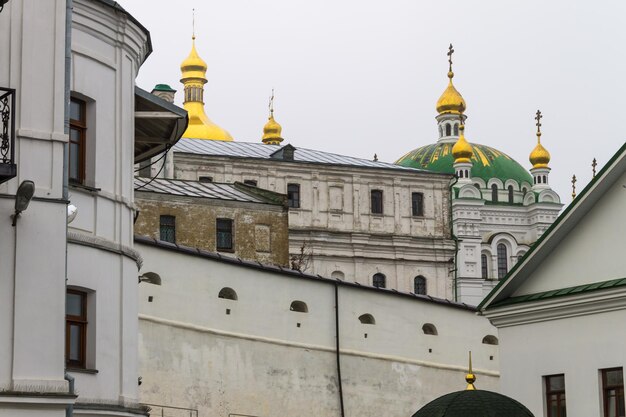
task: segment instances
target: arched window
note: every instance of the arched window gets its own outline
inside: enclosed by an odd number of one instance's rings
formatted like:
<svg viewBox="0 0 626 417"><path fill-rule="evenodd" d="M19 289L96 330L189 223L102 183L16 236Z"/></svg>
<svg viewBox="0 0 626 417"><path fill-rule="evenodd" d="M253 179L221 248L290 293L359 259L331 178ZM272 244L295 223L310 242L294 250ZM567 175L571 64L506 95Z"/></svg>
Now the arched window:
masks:
<svg viewBox="0 0 626 417"><path fill-rule="evenodd" d="M464 172L463 170L459 170L458 172L458 176L459 178L463 178L463 174Z"/></svg>
<svg viewBox="0 0 626 417"><path fill-rule="evenodd" d="M360 316L359 317L359 321L363 324L375 325L375 318L370 314L364 314Z"/></svg>
<svg viewBox="0 0 626 417"><path fill-rule="evenodd" d="M522 193L525 195L527 192L527 188L525 187L522 188Z"/></svg>
<svg viewBox="0 0 626 417"><path fill-rule="evenodd" d="M547 184L547 176L544 175L543 178L543 183L546 184Z"/></svg>
<svg viewBox="0 0 626 417"><path fill-rule="evenodd" d="M417 294L426 295L427 291L426 284L426 278L420 275L414 278L414 293Z"/></svg>
<svg viewBox="0 0 626 417"><path fill-rule="evenodd" d="M513 204L514 200L514 190L512 185L509 185L508 188L508 200L509 204Z"/></svg>
<svg viewBox="0 0 626 417"><path fill-rule="evenodd" d="M429 323L427 323L422 326L423 333L427 335L438 335L437 329L436 328L433 324Z"/></svg>
<svg viewBox="0 0 626 417"><path fill-rule="evenodd" d="M451 136L451 126L452 125L448 124L446 126L446 136Z"/></svg>
<svg viewBox="0 0 626 417"><path fill-rule="evenodd" d="M498 345L499 343L498 338L495 336L491 335L487 335L482 339L482 343L484 344L491 345Z"/></svg>
<svg viewBox="0 0 626 417"><path fill-rule="evenodd" d="M377 288L386 288L386 278L384 274L380 273L376 273L373 277L373 286Z"/></svg>
<svg viewBox="0 0 626 417"><path fill-rule="evenodd" d="M493 202L497 202L498 200L498 191L497 186L496 184L492 184L491 188L492 190L492 200Z"/></svg>
<svg viewBox="0 0 626 417"><path fill-rule="evenodd" d="M464 172L465 178L469 178L469 170L465 170Z"/></svg>
<svg viewBox="0 0 626 417"><path fill-rule="evenodd" d="M507 249L504 244L500 243L497 247L497 254L498 274L498 278L501 279L505 276L508 270L507 253Z"/></svg>
<svg viewBox="0 0 626 417"><path fill-rule="evenodd" d="M459 126L458 124L454 124L454 135L457 136L459 135Z"/></svg>
<svg viewBox="0 0 626 417"><path fill-rule="evenodd" d="M233 289L228 287L224 287L219 291L218 298L226 299L231 300L236 300L238 299L237 294Z"/></svg>
<svg viewBox="0 0 626 417"><path fill-rule="evenodd" d="M290 307L290 311L305 313L308 313L308 308L306 303L305 302L296 300L291 303Z"/></svg>
<svg viewBox="0 0 626 417"><path fill-rule="evenodd" d="M476 183L474 185L479 191L481 189L480 184Z"/></svg>
<svg viewBox="0 0 626 417"><path fill-rule="evenodd" d="M481 275L483 279L487 279L488 277L488 258L486 254L482 254L481 257Z"/></svg>
<svg viewBox="0 0 626 417"><path fill-rule="evenodd" d="M443 129L441 125L439 127L439 134L441 138L443 135Z"/></svg>
<svg viewBox="0 0 626 417"><path fill-rule="evenodd" d="M336 279L338 279L343 280L345 276L344 273L338 270L331 272L331 278Z"/></svg>

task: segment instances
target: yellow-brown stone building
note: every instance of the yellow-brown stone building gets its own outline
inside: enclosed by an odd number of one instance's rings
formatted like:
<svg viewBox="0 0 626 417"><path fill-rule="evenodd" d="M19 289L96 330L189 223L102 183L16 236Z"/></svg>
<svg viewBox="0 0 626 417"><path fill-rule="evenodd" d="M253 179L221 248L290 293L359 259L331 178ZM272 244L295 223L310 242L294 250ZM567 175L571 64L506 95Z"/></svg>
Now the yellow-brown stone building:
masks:
<svg viewBox="0 0 626 417"><path fill-rule="evenodd" d="M248 260L256 260L260 262L284 266L289 265L289 245L287 200L285 195L261 189L251 185L236 182L232 184L155 178L151 182L148 178L136 177L135 182L135 202L139 212L135 225L135 234L151 237L155 239L180 245L214 251Z"/></svg>

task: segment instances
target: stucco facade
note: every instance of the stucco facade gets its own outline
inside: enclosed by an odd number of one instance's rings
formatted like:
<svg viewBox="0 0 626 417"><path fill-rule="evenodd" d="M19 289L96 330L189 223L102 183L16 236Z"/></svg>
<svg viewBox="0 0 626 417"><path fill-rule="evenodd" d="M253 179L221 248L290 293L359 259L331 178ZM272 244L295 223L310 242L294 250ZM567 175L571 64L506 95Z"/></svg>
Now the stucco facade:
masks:
<svg viewBox="0 0 626 417"><path fill-rule="evenodd" d="M289 209L289 235L291 256L299 254L303 246L312 259L306 272L372 285L374 274L383 274L386 278L386 287L406 292L415 292L415 277L425 277L427 294L449 299L453 296L452 261L454 254L454 242L450 239L449 208L449 190L450 176L397 167L390 164L376 163L350 158L352 166L341 162L341 156L308 150L295 150L295 162L271 157L248 157L235 155L239 150L260 146L265 147L264 152L280 150L281 146L246 143L222 143L216 145L210 141L184 139L174 148L171 174L176 178L192 180L208 177L217 182L229 182L251 180L257 181L258 187L287 195L289 184L297 184L299 188L299 205ZM324 154L326 158L335 158L336 162L317 163L298 160L300 152ZM412 193L423 194L423 214L416 216L412 215ZM371 194L375 190L382 191L382 213L372 213ZM214 146L233 148L232 156L220 156Z"/></svg>
<svg viewBox="0 0 626 417"><path fill-rule="evenodd" d="M545 235L502 283L490 293L481 306L483 313L499 329L501 358L502 392L522 402L537 416L547 416L550 403L556 404L559 399L547 395L547 378L558 375L564 382L558 408L565 408L568 416L583 417L618 416L616 410L624 410L623 370L626 365L626 337L620 328L626 319L626 261L624 257L626 228L623 218L626 202L624 186L626 182L626 146L623 146L549 229ZM608 370L621 374L611 382L621 386L621 394L607 398L607 383L603 377Z"/></svg>
<svg viewBox="0 0 626 417"><path fill-rule="evenodd" d="M289 245L288 212L286 205L286 196L269 192L241 184L220 184L223 188L248 194L250 198L243 200L226 194L219 198L198 197L152 192L142 188L135 193L135 201L139 214L135 223L135 234L160 239L160 216L172 216L175 221L175 242L185 246L194 247L213 252L217 251L217 219L227 219L232 221L231 237L232 249L218 249L222 254L249 260L257 260L263 263L285 266L289 266ZM195 183L193 188L213 185Z"/></svg>
<svg viewBox="0 0 626 417"><path fill-rule="evenodd" d="M133 165L135 161L135 76L151 49L150 37L146 29L115 2L103 0L46 1L10 0L0 13L0 86L15 88L16 105L12 110L16 123L15 151L18 173L16 178L0 185L0 204L3 259L0 272L0 416L119 416L146 415L146 409L138 405L138 336L137 283L140 259L133 247ZM36 185L33 200L12 226L11 220L18 184L29 179ZM152 145L148 144L141 149L148 157L156 154ZM181 114L169 118L187 119ZM165 137L162 146L171 145Z"/></svg>
<svg viewBox="0 0 626 417"><path fill-rule="evenodd" d="M163 280L160 286L140 285L140 348L142 384L140 388L142 402L199 410L199 415L227 415L328 417L340 415L340 389L346 416L408 416L427 402L457 387L464 388L468 351L472 351L478 387L498 391L498 346L482 343L486 335L497 336L495 329L471 307L433 298L377 289L276 268L268 268L252 262L231 261L210 253L139 239L135 245L144 258L144 269L160 274ZM340 354L341 386L338 381L337 340ZM424 325L435 329L436 335L424 333ZM226 298L222 296L224 288L230 289Z"/></svg>

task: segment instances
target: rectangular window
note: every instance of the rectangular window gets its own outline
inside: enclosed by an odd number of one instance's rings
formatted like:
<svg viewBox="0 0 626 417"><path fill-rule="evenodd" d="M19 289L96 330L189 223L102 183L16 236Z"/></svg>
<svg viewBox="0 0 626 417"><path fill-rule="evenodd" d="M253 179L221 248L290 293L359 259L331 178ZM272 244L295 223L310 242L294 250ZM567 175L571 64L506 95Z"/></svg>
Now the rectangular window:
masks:
<svg viewBox="0 0 626 417"><path fill-rule="evenodd" d="M544 376L546 397L547 417L566 417L566 410L565 387L564 374L558 375Z"/></svg>
<svg viewBox="0 0 626 417"><path fill-rule="evenodd" d="M381 190L371 190L371 213L374 214L383 214L383 191Z"/></svg>
<svg viewBox="0 0 626 417"><path fill-rule="evenodd" d="M65 356L66 364L70 367L85 368L86 348L87 316L87 293L80 291L68 289L66 295L66 333Z"/></svg>
<svg viewBox="0 0 626 417"><path fill-rule="evenodd" d="M412 202L412 216L416 216L420 217L424 215L423 204L423 193L415 192L414 193L413 191L411 200Z"/></svg>
<svg viewBox="0 0 626 417"><path fill-rule="evenodd" d="M216 219L216 244L217 250L233 250L233 236L232 231L233 225L231 219Z"/></svg>
<svg viewBox="0 0 626 417"><path fill-rule="evenodd" d="M83 184L85 177L85 142L87 126L86 125L86 117L85 102L75 98L71 98L70 107L69 158L69 163L68 167L69 173L69 181Z"/></svg>
<svg viewBox="0 0 626 417"><path fill-rule="evenodd" d="M255 180L244 180L244 184L256 187L257 185L257 181Z"/></svg>
<svg viewBox="0 0 626 417"><path fill-rule="evenodd" d="M290 183L287 187L288 206L291 208L300 208L300 184Z"/></svg>
<svg viewBox="0 0 626 417"><path fill-rule="evenodd" d="M625 402L624 393L623 368L617 368L605 369L601 371L602 375L603 404L605 417L625 417Z"/></svg>
<svg viewBox="0 0 626 417"><path fill-rule="evenodd" d="M176 237L175 216L167 215L160 215L160 240L166 242L175 243Z"/></svg>

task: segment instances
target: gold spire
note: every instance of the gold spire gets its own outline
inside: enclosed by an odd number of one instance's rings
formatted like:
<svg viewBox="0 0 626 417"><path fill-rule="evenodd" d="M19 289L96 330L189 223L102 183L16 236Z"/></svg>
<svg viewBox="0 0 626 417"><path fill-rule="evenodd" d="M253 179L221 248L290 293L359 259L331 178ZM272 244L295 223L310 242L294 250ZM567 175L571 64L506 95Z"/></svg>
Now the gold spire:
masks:
<svg viewBox="0 0 626 417"><path fill-rule="evenodd" d="M469 369L467 374L466 375L465 379L468 384L466 390L476 390L474 383L476 379L475 375L473 374L472 365L471 350L469 353Z"/></svg>
<svg viewBox="0 0 626 417"><path fill-rule="evenodd" d="M460 114L464 112L466 108L466 104L461 94L457 91L452 82L454 75L452 68L452 55L454 51L452 44L450 44L448 53L449 69L448 74L449 82L447 87L437 102L436 109L439 114L451 113L452 114Z"/></svg>
<svg viewBox="0 0 626 417"><path fill-rule="evenodd" d="M282 128L280 124L275 121L274 116L274 91L272 88L272 94L270 98L269 105L270 114L268 118L268 122L264 125L263 131L262 142L269 145L278 145L284 140L281 136Z"/></svg>
<svg viewBox="0 0 626 417"><path fill-rule="evenodd" d="M541 129L540 131L541 123L540 121L543 116L538 109L535 117L537 129L537 145L530 154L529 159L534 168L548 168L548 164L550 160L550 155L548 151L542 146L540 142L541 134Z"/></svg>
<svg viewBox="0 0 626 417"><path fill-rule="evenodd" d="M454 159L454 163L469 163L471 158L473 154L473 149L470 143L465 139L464 132L464 127L463 114L460 112L459 138L452 148L452 152Z"/></svg>
<svg viewBox="0 0 626 417"><path fill-rule="evenodd" d="M182 77L180 81L184 84L184 102L183 106L188 113L189 124L182 137L198 139L211 140L232 141L233 139L229 133L211 121L205 113L204 106L204 86L207 82L206 76L207 66L206 62L198 55L195 45L195 15L194 17L192 39L192 48L187 58L182 62L181 67Z"/></svg>

